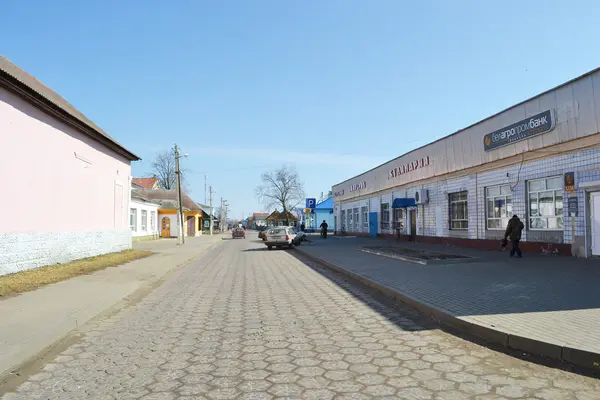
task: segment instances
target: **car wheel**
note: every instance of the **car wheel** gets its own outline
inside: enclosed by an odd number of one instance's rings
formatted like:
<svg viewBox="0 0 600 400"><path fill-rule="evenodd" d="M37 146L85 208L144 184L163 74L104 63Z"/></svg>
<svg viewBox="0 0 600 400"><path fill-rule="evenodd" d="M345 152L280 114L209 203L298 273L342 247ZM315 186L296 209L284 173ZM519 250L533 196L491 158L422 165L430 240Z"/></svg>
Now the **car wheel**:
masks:
<svg viewBox="0 0 600 400"><path fill-rule="evenodd" d="M272 246L267 246L268 250L272 250Z"/></svg>

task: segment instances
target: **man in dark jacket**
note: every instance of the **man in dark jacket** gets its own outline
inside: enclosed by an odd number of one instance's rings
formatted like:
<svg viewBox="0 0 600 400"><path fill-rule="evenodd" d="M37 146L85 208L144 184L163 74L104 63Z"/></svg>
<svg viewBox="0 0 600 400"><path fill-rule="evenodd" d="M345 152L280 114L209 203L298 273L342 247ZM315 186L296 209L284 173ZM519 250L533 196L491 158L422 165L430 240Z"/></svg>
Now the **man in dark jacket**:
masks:
<svg viewBox="0 0 600 400"><path fill-rule="evenodd" d="M519 244L521 237L522 230L524 229L524 225L517 215L513 215L513 216L509 221L504 235L505 239L509 238L512 244L512 247L510 253L510 257L513 257L516 253L518 258L522 258L522 253Z"/></svg>
<svg viewBox="0 0 600 400"><path fill-rule="evenodd" d="M322 224L320 225L321 231L321 235L325 240L327 237L327 233L328 225L326 222L326 220L323 220Z"/></svg>

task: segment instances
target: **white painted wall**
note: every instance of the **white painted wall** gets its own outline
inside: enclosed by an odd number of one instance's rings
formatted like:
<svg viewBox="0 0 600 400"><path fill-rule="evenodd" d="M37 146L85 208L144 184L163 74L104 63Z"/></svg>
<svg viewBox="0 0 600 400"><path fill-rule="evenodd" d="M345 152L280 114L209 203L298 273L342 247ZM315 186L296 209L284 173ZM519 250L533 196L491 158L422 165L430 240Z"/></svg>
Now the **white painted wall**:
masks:
<svg viewBox="0 0 600 400"><path fill-rule="evenodd" d="M137 222L135 231L132 228L132 236L137 237L154 235L159 236L160 232L160 225L158 219L158 205L141 201L134 198L132 198L130 202L129 216L131 212L131 209L135 209L137 212ZM142 231L142 211L147 211L147 220L146 229ZM151 226L151 215L154 211L155 218L154 222L154 226ZM127 220L130 222L130 219Z"/></svg>

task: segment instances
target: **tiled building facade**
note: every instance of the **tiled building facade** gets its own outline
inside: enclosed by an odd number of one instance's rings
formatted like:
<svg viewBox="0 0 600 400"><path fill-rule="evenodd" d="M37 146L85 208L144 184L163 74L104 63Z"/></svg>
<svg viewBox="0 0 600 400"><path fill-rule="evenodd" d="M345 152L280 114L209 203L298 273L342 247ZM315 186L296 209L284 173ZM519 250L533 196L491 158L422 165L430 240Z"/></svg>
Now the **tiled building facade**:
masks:
<svg viewBox="0 0 600 400"><path fill-rule="evenodd" d="M511 108L472 126L400 157L363 174L334 186L335 203L334 210L336 230L351 233L378 235L395 235L405 239L456 244L477 247L498 248L509 218L514 214L518 215L525 225L522 238L524 249L531 251L546 251L585 257L600 255L600 80L599 71L592 72ZM497 146L491 146L488 138L545 112L551 119L544 129Z"/></svg>

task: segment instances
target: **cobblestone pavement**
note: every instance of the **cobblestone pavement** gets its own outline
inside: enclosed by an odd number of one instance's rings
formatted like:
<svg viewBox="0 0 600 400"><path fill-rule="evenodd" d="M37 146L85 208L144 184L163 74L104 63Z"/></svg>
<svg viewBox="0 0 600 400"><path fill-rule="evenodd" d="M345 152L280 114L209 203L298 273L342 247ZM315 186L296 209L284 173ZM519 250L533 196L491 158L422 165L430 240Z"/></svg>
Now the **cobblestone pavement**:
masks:
<svg viewBox="0 0 600 400"><path fill-rule="evenodd" d="M311 269L286 251L265 251L263 245L250 239L229 241L202 256L192 265L183 269L137 304L89 325L80 339L11 393L7 393L0 399L258 399L281 398L317 399L538 399L583 400L600 399L600 381L533 364L500 354L437 330L418 326L406 311L387 307L370 297L368 293L323 270Z"/></svg>

